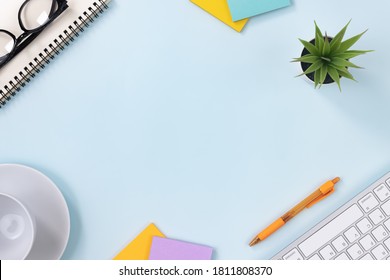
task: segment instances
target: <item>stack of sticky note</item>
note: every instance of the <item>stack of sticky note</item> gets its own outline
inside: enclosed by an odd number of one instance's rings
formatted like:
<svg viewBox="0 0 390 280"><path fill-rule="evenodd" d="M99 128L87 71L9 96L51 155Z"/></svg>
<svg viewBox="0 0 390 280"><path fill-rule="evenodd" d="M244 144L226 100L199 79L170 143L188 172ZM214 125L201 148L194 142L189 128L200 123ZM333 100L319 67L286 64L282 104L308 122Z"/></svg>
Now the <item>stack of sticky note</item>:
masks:
<svg viewBox="0 0 390 280"><path fill-rule="evenodd" d="M250 17L268 12L288 6L291 4L290 0L189 0L200 7L226 24L231 27L235 30L239 32L243 29L247 22Z"/></svg>
<svg viewBox="0 0 390 280"><path fill-rule="evenodd" d="M154 224L150 224L132 241L114 257L114 260L189 260L210 260L212 256L212 248L207 246L200 245L182 241L166 238Z"/></svg>

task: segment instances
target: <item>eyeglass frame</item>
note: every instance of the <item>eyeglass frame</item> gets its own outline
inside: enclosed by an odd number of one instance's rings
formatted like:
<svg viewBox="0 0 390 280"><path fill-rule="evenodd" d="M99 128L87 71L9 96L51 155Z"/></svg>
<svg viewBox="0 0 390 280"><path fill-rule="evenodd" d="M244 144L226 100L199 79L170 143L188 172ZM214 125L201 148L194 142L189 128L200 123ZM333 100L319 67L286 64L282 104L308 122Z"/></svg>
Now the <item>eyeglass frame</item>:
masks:
<svg viewBox="0 0 390 280"><path fill-rule="evenodd" d="M23 23L21 16L21 14L24 8L31 0L25 0L21 6L18 13L18 19L19 25L23 32L19 37L17 37L9 31L0 28L0 33L2 32L6 34L12 38L14 44L12 50L7 54L1 57L0 58L0 69L10 61L26 47L37 37L38 37L43 30L51 23L56 19L69 7L66 0L52 0L52 4L48 19L45 23L38 27L33 29L27 29ZM54 10L56 6L55 1L57 4L57 8L58 9Z"/></svg>

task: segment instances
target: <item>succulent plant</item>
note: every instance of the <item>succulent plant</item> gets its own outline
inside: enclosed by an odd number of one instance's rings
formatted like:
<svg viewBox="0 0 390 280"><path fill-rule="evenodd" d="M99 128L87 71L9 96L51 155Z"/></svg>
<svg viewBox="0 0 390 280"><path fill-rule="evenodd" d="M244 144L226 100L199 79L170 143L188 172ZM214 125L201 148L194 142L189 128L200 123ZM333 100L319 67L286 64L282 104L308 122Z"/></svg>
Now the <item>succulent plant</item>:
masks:
<svg viewBox="0 0 390 280"><path fill-rule="evenodd" d="M340 78L343 77L356 81L349 71L349 68L362 68L349 61L351 59L359 55L361 55L371 51L372 50L349 50L361 37L367 30L353 37L343 41L344 36L350 21L339 31L339 33L334 37L329 37L325 32L324 36L315 21L315 38L310 42L300 39L299 39L306 50L306 54L294 59L293 62L308 63L308 67L300 76L310 74L315 76L313 77L315 88L324 84L325 79L328 78L336 82L341 92Z"/></svg>

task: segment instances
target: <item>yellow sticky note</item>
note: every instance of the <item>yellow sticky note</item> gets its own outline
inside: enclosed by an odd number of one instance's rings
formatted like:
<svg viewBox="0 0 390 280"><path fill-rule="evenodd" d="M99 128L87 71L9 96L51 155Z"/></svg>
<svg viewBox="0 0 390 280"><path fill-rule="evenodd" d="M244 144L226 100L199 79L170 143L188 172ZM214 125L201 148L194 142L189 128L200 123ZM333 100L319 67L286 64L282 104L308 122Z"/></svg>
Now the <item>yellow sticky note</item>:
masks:
<svg viewBox="0 0 390 280"><path fill-rule="evenodd" d="M117 255L114 258L114 260L148 260L151 247L152 243L153 236L166 237L160 231L154 224L151 224L147 227L132 241Z"/></svg>
<svg viewBox="0 0 390 280"><path fill-rule="evenodd" d="M233 21L230 12L227 0L189 0L200 7L229 26L233 28L235 30L239 32L243 29L248 20L248 17L247 19L243 19L235 22Z"/></svg>

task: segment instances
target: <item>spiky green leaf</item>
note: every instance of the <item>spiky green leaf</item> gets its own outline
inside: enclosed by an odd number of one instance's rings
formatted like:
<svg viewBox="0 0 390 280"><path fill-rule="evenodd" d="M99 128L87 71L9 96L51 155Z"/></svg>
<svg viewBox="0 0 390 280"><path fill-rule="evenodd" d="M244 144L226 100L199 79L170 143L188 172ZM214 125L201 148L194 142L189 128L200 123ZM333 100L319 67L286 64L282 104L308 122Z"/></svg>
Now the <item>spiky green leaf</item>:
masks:
<svg viewBox="0 0 390 280"><path fill-rule="evenodd" d="M310 55L312 54L308 54L299 58L296 58L292 61L295 62L299 62L312 63L317 62L320 58L318 56Z"/></svg>
<svg viewBox="0 0 390 280"><path fill-rule="evenodd" d="M333 80L334 81L335 81L339 88L340 92L341 92L340 78L340 74L339 73L336 69L332 67L328 67L328 72L330 76Z"/></svg>
<svg viewBox="0 0 390 280"><path fill-rule="evenodd" d="M338 50L341 44L342 40L344 37L346 31L351 21L351 19L339 32L333 39L330 44L331 52L333 53Z"/></svg>
<svg viewBox="0 0 390 280"><path fill-rule="evenodd" d="M344 59L350 59L363 54L370 52L372 52L372 50L349 50L342 53L335 53L334 56Z"/></svg>
<svg viewBox="0 0 390 280"><path fill-rule="evenodd" d="M338 66L331 63L328 65L328 66L333 68L340 72L344 72L348 73L348 69L346 67L342 66Z"/></svg>
<svg viewBox="0 0 390 280"><path fill-rule="evenodd" d="M315 71L314 76L314 77L315 88L317 88L318 84L319 86L320 76L320 71Z"/></svg>
<svg viewBox="0 0 390 280"><path fill-rule="evenodd" d="M340 57L336 57L332 58L332 59L331 63L338 66L348 67L357 68L363 68L361 67L356 65L345 59L339 58Z"/></svg>
<svg viewBox="0 0 390 280"><path fill-rule="evenodd" d="M318 61L314 63L305 71L300 75L298 76L305 75L312 73L322 67L323 63L320 59L319 61Z"/></svg>
<svg viewBox="0 0 390 280"><path fill-rule="evenodd" d="M357 82L350 72L348 71L344 72L340 72L339 70L340 77L341 76L354 81Z"/></svg>
<svg viewBox="0 0 390 280"><path fill-rule="evenodd" d="M315 44L318 49L318 50L322 50L323 49L324 41L324 37L316 22L315 23Z"/></svg>
<svg viewBox="0 0 390 280"><path fill-rule="evenodd" d="M317 48L311 43L301 39L299 39L300 41L309 52L310 54L315 55L319 55L319 52Z"/></svg>
<svg viewBox="0 0 390 280"><path fill-rule="evenodd" d="M330 44L329 39L327 35L325 35L324 44L322 51L321 56L325 57L329 56L330 52Z"/></svg>
<svg viewBox="0 0 390 280"><path fill-rule="evenodd" d="M346 51L356 43L361 37L361 36L367 32L367 30L365 30L365 31L345 41L341 43L339 49L338 47L338 52L342 53Z"/></svg>
<svg viewBox="0 0 390 280"><path fill-rule="evenodd" d="M328 73L328 66L325 64L323 64L319 70L320 74L320 79L319 83L321 86L324 82Z"/></svg>

